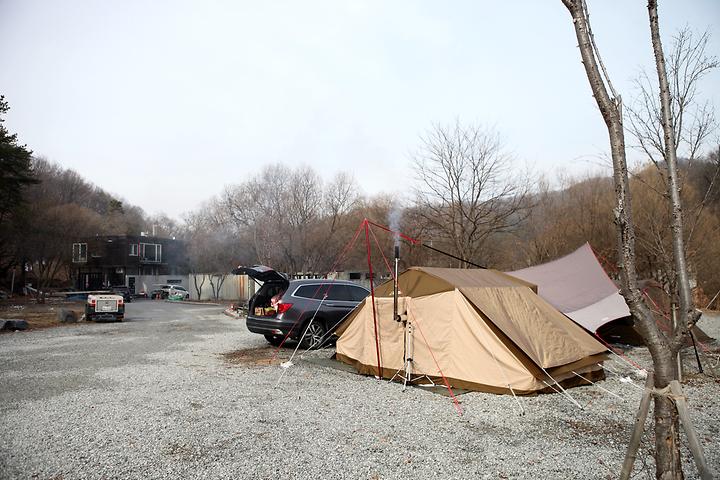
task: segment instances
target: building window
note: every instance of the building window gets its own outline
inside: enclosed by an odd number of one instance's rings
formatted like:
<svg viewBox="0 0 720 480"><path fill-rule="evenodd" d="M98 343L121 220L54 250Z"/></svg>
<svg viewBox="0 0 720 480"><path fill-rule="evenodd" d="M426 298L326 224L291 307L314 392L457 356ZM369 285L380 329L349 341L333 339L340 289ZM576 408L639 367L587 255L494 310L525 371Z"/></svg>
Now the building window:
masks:
<svg viewBox="0 0 720 480"><path fill-rule="evenodd" d="M161 263L162 259L162 245L158 244L142 243L140 245L140 252L141 260L145 262L157 263Z"/></svg>
<svg viewBox="0 0 720 480"><path fill-rule="evenodd" d="M129 255L132 256L138 256L138 244L130 244L130 251Z"/></svg>
<svg viewBox="0 0 720 480"><path fill-rule="evenodd" d="M73 243L72 250L72 263L83 263L87 262L87 243Z"/></svg>

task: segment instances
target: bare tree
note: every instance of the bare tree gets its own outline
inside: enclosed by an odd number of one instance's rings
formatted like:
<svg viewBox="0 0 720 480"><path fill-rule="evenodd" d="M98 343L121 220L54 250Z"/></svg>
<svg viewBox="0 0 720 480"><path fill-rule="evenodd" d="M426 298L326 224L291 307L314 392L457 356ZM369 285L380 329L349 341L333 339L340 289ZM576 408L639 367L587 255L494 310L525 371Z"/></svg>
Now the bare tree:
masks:
<svg viewBox="0 0 720 480"><path fill-rule="evenodd" d="M675 155L692 161L697 158L706 142L717 126L713 107L710 101L701 101L700 90L701 80L719 66L718 59L706 54L710 35L707 31L697 37L689 28L683 28L674 38L667 60L663 59L664 83L667 89L668 99L665 108L658 94L659 84L657 74L654 79L644 70L635 81L639 94L635 102L627 109L629 122L629 131L638 142L640 148L663 173L667 174L664 165L666 154L666 145L663 113L666 109L673 121L668 126L673 132ZM653 34L653 37L659 39L659 35Z"/></svg>
<svg viewBox="0 0 720 480"><path fill-rule="evenodd" d="M236 234L251 236L254 255L258 262L294 274L298 272L320 272L329 267L328 258L334 258L335 250L339 251L338 236L347 229L348 221L360 198L351 176L341 173L326 184L312 168L300 166L294 169L279 164L266 167L258 174L238 185L227 187L217 203L219 213L228 223L232 224Z"/></svg>
<svg viewBox="0 0 720 480"><path fill-rule="evenodd" d="M557 189L551 189L547 181L540 179L533 198L534 204L530 218L515 234L523 240L513 254L517 256L522 252L522 258L517 258L508 267L515 265L529 266L549 261L571 252L587 241L591 241L593 248L604 258L615 254L614 232L612 226L614 194L611 180L603 176L594 176L588 174L578 177L561 176Z"/></svg>
<svg viewBox="0 0 720 480"><path fill-rule="evenodd" d="M683 214L677 201L684 190L684 182L678 163L678 157L684 157L689 168L696 160L707 139L716 129L714 110L710 102L700 100L700 81L712 70L718 67L718 59L706 55L709 38L707 31L697 38L689 28L682 29L674 38L667 60L663 57L655 4L651 15L652 40L655 52L657 73L654 77L643 72L636 81L639 93L638 98L628 110L629 130L638 143L640 149L655 165L661 185L644 169L635 178L647 188L648 193L656 192L660 198L658 202L668 205L668 215L647 216L645 224L650 228L639 229L639 239L649 252L654 252L657 266L661 268L664 283L671 295L674 304L680 302L683 295L689 299L689 292L684 293L675 280L682 280L675 268L684 261L673 251L677 248L683 247L683 255L689 255L693 235L704 217L703 213L711 191L720 171L716 170L705 194L690 201L689 195L684 195L683 202L687 207L689 223L680 236L683 220ZM671 201L670 205L663 201L667 195ZM673 227L670 232L664 227L669 224Z"/></svg>
<svg viewBox="0 0 720 480"><path fill-rule="evenodd" d="M614 89L602 63L590 29L589 17L584 0L561 0L571 15L585 71L592 91L609 132L616 200L615 215L620 271L621 291L653 358L655 384L657 388L666 388L671 380L676 380L678 373L674 358L688 330L697 320L689 293L689 288L682 241L681 201L678 190L674 134L672 130L672 115L669 108L669 95L662 51L659 41L657 11L657 1L650 0L648 5L653 42L660 83L664 148L671 206L673 213L673 236L675 259L679 287L686 291L680 293L684 320L672 336L668 337L660 331L642 297L638 286L636 268L635 235L626 156L621 98ZM680 459L677 411L672 401L667 396L654 396L655 406L654 412L655 426L656 478L682 478Z"/></svg>
<svg viewBox="0 0 720 480"><path fill-rule="evenodd" d="M670 88L661 39L660 40L657 0L648 0L648 11L651 30L651 38L653 47L660 90L661 122L663 133L663 152L668 182L667 192L672 212L671 228L672 232L673 253L676 281L677 296L679 297L680 317L671 346L675 353L681 348L690 328L696 323L700 315L694 304L691 291L685 252L682 207L680 192L681 187L678 169L677 149L676 120L671 104ZM684 98L684 93L676 97ZM677 129L682 133L682 126Z"/></svg>
<svg viewBox="0 0 720 480"><path fill-rule="evenodd" d="M422 219L433 236L447 242L455 254L465 259L477 262L484 262L483 249L493 234L506 231L527 218L529 183L527 176L519 175L510 156L504 152L497 133L477 126L463 126L458 122L451 126L436 125L421 139L422 144L413 161L418 179L416 193L417 213ZM459 266L466 267L461 261Z"/></svg>
<svg viewBox="0 0 720 480"><path fill-rule="evenodd" d="M222 211L222 205L213 200L201 206L198 210L185 215L185 234L187 242L190 271L194 276L194 286L199 300L202 296L202 288L207 280L210 284L213 298L217 300L220 295L222 287L229 273L243 258L243 244L239 241L231 223L226 218Z"/></svg>

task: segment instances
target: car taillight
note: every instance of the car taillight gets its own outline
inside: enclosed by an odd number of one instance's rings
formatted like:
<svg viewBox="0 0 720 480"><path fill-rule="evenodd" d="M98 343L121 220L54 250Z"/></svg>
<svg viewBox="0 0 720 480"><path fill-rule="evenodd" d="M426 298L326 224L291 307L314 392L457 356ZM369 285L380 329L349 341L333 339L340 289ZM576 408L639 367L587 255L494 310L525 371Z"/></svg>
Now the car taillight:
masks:
<svg viewBox="0 0 720 480"><path fill-rule="evenodd" d="M120 299L119 301L118 299L118 305L123 305L124 303L124 299Z"/></svg>
<svg viewBox="0 0 720 480"><path fill-rule="evenodd" d="M294 304L290 303L278 303L277 306L277 310L278 314L280 314L284 313L289 310L292 306Z"/></svg>
<svg viewBox="0 0 720 480"><path fill-rule="evenodd" d="M95 299L91 299L90 301L90 305L93 306L97 305L96 304L96 300Z"/></svg>

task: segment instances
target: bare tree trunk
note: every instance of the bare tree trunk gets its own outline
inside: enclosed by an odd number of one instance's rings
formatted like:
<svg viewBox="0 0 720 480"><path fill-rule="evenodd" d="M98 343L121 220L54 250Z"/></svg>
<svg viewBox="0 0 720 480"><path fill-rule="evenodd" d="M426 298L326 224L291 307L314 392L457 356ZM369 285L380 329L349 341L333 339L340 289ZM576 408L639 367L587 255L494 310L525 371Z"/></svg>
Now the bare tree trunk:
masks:
<svg viewBox="0 0 720 480"><path fill-rule="evenodd" d="M660 331L638 288L635 249L635 236L626 157L622 111L622 101L612 88L599 58L590 29L588 16L583 0L561 0L572 16L583 64L594 96L607 127L610 141L616 202L614 214L617 227L617 241L619 260L621 291L652 356L655 373L655 387L664 387L677 377L676 367L668 340ZM655 396L656 476L660 479L677 479L682 478L679 450L677 413L673 404L664 397ZM612 98L607 88L613 92Z"/></svg>
<svg viewBox="0 0 720 480"><path fill-rule="evenodd" d="M683 223L677 163L677 154L673 115L670 105L671 97L660 35L657 5L657 0L648 0L648 11L652 43L655 59L660 91L661 120L664 138L664 157L666 164L668 197L671 207L672 217L671 224L675 281L674 282L680 309L680 320L675 327L673 340L670 346L670 363L682 346L689 328L697 322L700 313L695 310L691 292L685 255ZM655 404L656 440L656 477L666 479L683 478L679 453L675 445L679 440L677 413L675 405L667 398L657 398ZM679 378L675 367L672 377L662 378L662 386L668 384L670 380Z"/></svg>
<svg viewBox="0 0 720 480"><path fill-rule="evenodd" d="M677 162L677 153L673 113L670 105L671 101L670 89L667 75L663 50L659 30L659 24L657 6L657 0L648 0L648 10L652 43L653 47L660 90L661 119L664 137L664 156L666 164L668 180L668 195L671 206L672 216L671 224L675 281L680 310L680 317L671 348L675 354L682 346L688 331L697 321L700 316L694 305L691 292L685 253L682 211Z"/></svg>
<svg viewBox="0 0 720 480"><path fill-rule="evenodd" d="M212 295L214 299L217 299L216 288L216 286L213 280L213 274L208 275L209 281L211 287Z"/></svg>
<svg viewBox="0 0 720 480"><path fill-rule="evenodd" d="M193 274L194 286L198 296L198 301L200 301L201 300L202 288L206 280L206 276L203 274L202 278L202 282L198 285L198 274Z"/></svg>
<svg viewBox="0 0 720 480"><path fill-rule="evenodd" d="M219 298L221 291L223 285L228 275L224 274L214 274L217 278L217 283L216 288L214 292L216 302L218 299L219 301Z"/></svg>

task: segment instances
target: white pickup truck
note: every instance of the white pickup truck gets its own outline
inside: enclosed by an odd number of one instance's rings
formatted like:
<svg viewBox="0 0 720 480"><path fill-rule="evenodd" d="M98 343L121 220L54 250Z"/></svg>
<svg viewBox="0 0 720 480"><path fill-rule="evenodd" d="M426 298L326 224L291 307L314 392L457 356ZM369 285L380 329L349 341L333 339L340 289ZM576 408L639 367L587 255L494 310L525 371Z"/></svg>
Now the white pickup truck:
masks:
<svg viewBox="0 0 720 480"><path fill-rule="evenodd" d="M107 320L123 321L124 318L125 308L123 296L112 294L90 294L85 305L85 317L86 321Z"/></svg>

